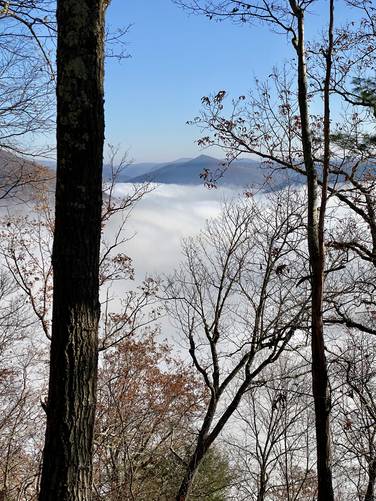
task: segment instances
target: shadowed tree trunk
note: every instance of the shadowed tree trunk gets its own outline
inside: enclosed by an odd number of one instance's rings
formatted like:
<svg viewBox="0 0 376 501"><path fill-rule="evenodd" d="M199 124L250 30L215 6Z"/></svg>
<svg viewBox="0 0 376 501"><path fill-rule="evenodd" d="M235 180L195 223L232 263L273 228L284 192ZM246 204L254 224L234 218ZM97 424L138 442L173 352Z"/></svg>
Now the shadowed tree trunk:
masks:
<svg viewBox="0 0 376 501"><path fill-rule="evenodd" d="M97 335L100 310L98 294L99 283L98 279L101 224L102 184L102 161L104 134L103 91L103 78L104 0L59 0L57 8L58 36L57 59L57 166L56 213L53 252L54 285L50 373L47 411L47 425L39 501L78 501L90 499L92 476L92 449L96 394L97 366Z"/></svg>

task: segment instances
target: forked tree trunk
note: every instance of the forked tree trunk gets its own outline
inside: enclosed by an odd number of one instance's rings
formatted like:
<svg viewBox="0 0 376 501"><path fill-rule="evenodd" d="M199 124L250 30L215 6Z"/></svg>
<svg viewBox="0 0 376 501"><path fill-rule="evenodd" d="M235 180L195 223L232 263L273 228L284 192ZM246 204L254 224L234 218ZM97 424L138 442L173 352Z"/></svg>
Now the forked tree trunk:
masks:
<svg viewBox="0 0 376 501"><path fill-rule="evenodd" d="M54 279L52 333L49 386L47 409L47 424L39 501L87 501L91 498L93 430L96 400L98 323L100 311L98 292L99 252L100 246L102 191L102 164L104 133L103 82L104 0L58 0L57 12L58 32L57 63L57 174L55 228L53 250L53 265Z"/></svg>
<svg viewBox="0 0 376 501"><path fill-rule="evenodd" d="M325 203L319 206L317 174L312 153L312 144L309 117L304 34L304 12L297 4L295 0L289 1L298 22L298 39L295 43L298 60L298 95L302 132L302 146L307 179L308 203L308 232L307 236L311 271L312 309L311 332L312 367L312 380L315 414L318 486L318 501L334 501L334 495L332 483L332 475L330 429L330 400L329 383L325 351L323 325L323 292L324 266L325 260L323 234L324 229ZM326 197L325 190L322 190L322 197Z"/></svg>

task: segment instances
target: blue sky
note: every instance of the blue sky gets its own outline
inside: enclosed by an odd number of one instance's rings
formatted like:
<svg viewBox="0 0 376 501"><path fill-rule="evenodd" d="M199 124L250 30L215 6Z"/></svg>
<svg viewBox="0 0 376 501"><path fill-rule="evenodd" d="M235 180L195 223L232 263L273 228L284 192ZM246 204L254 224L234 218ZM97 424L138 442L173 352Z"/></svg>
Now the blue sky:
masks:
<svg viewBox="0 0 376 501"><path fill-rule="evenodd" d="M228 22L216 23L200 16L188 15L169 0L113 0L108 13L108 23L113 26L133 24L127 37L130 58L120 63L113 60L108 62L106 72L106 138L108 142L122 146L135 161L163 161L200 154L194 141L199 135L197 128L186 125L186 121L191 119L199 113L201 96L223 89L230 90L233 95L243 94L249 89L255 76L262 78L269 74L273 65L291 55L289 43L285 37L272 34L266 27L244 26L234 25Z"/></svg>
<svg viewBox="0 0 376 501"><path fill-rule="evenodd" d="M200 97L225 89L235 96L246 94L251 87L256 76L261 80L267 77L274 65L279 65L293 56L293 51L286 36L274 33L266 26L237 25L230 22L214 22L202 16L188 14L170 0L112 0L108 13L108 24L113 27L132 25L127 37L128 49L131 57L120 63L114 60L107 61L106 78L106 141L129 151L129 157L137 161L167 161L182 157L199 155L200 151L194 142L200 134L197 128L186 125L186 121L196 116L200 109ZM309 35L318 35L325 24L327 0L317 0L314 12L310 12L308 28ZM339 0L336 4L337 15L345 12ZM222 156L220 151L211 150L207 153Z"/></svg>

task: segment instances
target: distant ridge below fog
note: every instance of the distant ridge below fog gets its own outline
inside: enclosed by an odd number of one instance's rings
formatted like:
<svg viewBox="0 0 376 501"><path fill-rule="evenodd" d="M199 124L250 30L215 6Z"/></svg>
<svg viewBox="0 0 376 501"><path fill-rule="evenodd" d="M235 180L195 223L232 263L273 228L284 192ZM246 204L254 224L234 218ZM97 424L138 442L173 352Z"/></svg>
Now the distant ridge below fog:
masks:
<svg viewBox="0 0 376 501"><path fill-rule="evenodd" d="M270 172L268 168L264 166L258 161L250 159L242 159L233 161L229 168L224 170L223 161L207 155L201 155L192 159L181 159L164 164L138 164L130 165L124 172L119 181L123 182L136 183L153 182L159 184L196 185L201 185L205 182L202 176L203 172L208 172L208 182L211 178L218 179L217 186L248 186L253 185L260 186L264 184ZM273 175L274 182L273 184L281 187L286 183L283 172L275 172ZM300 182L299 176L294 176L294 182Z"/></svg>

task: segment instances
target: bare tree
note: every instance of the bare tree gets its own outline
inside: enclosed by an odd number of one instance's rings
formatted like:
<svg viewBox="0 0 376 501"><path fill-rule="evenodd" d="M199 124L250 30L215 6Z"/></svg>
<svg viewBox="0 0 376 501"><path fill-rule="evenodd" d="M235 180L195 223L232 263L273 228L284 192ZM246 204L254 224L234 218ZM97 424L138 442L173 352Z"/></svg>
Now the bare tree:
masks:
<svg viewBox="0 0 376 501"><path fill-rule="evenodd" d="M52 116L53 112L54 72L50 59L51 36L54 32L54 15L52 2L45 0L0 1L0 53L0 148L11 149L16 152L25 152L25 148L31 151L30 144L35 134L40 135L51 129L53 123ZM25 147L27 141L29 148Z"/></svg>
<svg viewBox="0 0 376 501"><path fill-rule="evenodd" d="M332 355L333 359L332 370L335 374L334 380L335 384L334 419L336 427L335 440L335 448L338 459L338 469L350 495L355 496L364 501L371 501L375 500L376 480L376 433L374 424L376 417L376 397L375 346L374 337L354 331L350 333L346 342L337 346Z"/></svg>
<svg viewBox="0 0 376 501"><path fill-rule="evenodd" d="M15 500L20 499L35 499L38 482L38 468L41 452L41 435L37 429L43 425L43 412L39 402L39 397L41 385L38 375L43 368L41 364L41 348L37 348L37 336L30 336L33 325L31 313L27 303L20 294L12 278L3 268L0 277L0 402L0 492L3 499Z"/></svg>
<svg viewBox="0 0 376 501"><path fill-rule="evenodd" d="M53 128L53 98L55 87L49 52L48 41L53 30L52 2L45 0L0 1L0 199L18 198L29 200L42 183L54 178L48 170L19 155L20 153L32 155L45 154L49 147L33 145L36 136L41 137Z"/></svg>
<svg viewBox="0 0 376 501"><path fill-rule="evenodd" d="M127 231L127 223L135 204L151 189L149 185L129 185L125 194L117 195L116 185L121 174L128 166L126 156L119 158L117 149L110 148L110 156L109 160L110 178L103 182L103 200L101 222L101 243L99 273L101 315L98 350L103 351L113 346L123 338L130 335L137 329L148 324L160 316L161 308L156 304L155 297L157 282L147 278L136 290L128 290L128 286L124 284L135 279L132 259L125 253L128 240L134 236ZM0 252L4 259L6 266L20 289L29 301L37 320L47 338L51 340L51 316L53 285L53 278L51 258L52 254L52 244L55 222L52 205L54 198L46 185L44 191L40 190L28 207L30 211L26 214L21 210L16 216L12 212L2 219L2 226ZM146 307L150 309L148 314L143 314Z"/></svg>
<svg viewBox="0 0 376 501"><path fill-rule="evenodd" d="M369 97L349 93L355 76L370 75L374 68L375 10L369 2L349 2L353 8L360 9L364 16L359 21L334 29L334 2L328 2L327 23L323 40L307 43L304 38L306 15L314 8L315 1L263 2L179 0L177 3L194 12L203 14L212 19L228 19L242 23L262 22L287 35L291 41L296 57L292 71L279 74L275 71L269 76L276 86L272 91L268 85L259 85L259 96L251 95L248 104L244 95L233 102L233 109L226 114L224 100L226 92L221 91L212 97L203 97L204 112L195 122L209 133L198 141L202 146L219 145L227 150L229 162L240 153L252 153L275 168L292 170L306 177L308 194L308 243L310 251L312 298L312 364L316 417L316 426L318 461L319 499L333 499L331 472L329 424L330 404L329 384L325 356L323 329L323 299L324 279L330 269L325 269L326 248L325 222L328 196L335 194L342 203L362 217L371 235L373 231L374 198L368 177L372 169L367 163L364 155L355 159L344 150L340 149L341 160L337 158L336 136L343 124L336 124L331 112L331 96L335 93L355 105L370 107ZM352 238L352 245L372 259L372 246L362 250ZM322 105L322 112L315 115L309 113L310 104ZM342 315L342 322L349 324L349 319L340 308L336 318ZM356 128L357 114L352 121Z"/></svg>
<svg viewBox="0 0 376 501"><path fill-rule="evenodd" d="M311 408L311 400L309 366L304 355L300 356L298 350L284 353L274 365L264 371L264 384L259 387L251 387L247 392L242 403L236 413L238 425L234 426L236 432L230 435L229 440L241 472L241 480L239 480L239 495L241 499L257 499L257 501L286 499L287 500L313 499L317 492L317 479L314 469L315 455L311 444L314 427L314 417ZM302 344L299 351L304 353Z"/></svg>
<svg viewBox="0 0 376 501"><path fill-rule="evenodd" d="M303 252L301 230L303 226L301 210L304 203L295 193L271 195L270 205L261 205L249 199L247 203L228 206L219 220L211 221L204 232L195 240L188 240L184 245L185 262L169 281L166 293L171 300L170 305L173 317L179 320L179 325L187 340L192 363L207 387L208 401L204 419L197 432L197 441L177 497L178 501L186 498L196 471L209 448L217 438L236 410L243 396L252 383L262 380L264 368L276 361L296 332L306 327L309 294L305 285L296 288L297 278L305 274L298 251Z"/></svg>

